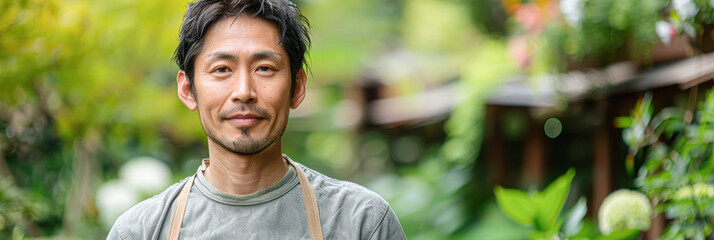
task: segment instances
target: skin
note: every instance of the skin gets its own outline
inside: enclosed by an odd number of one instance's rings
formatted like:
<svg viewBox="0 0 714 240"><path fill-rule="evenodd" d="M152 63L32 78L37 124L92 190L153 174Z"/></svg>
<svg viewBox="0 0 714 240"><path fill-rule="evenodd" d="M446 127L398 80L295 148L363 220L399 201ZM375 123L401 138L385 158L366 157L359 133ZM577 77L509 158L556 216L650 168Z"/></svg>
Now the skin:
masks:
<svg viewBox="0 0 714 240"><path fill-rule="evenodd" d="M287 172L288 164L282 159L281 138L288 120L289 111L298 107L305 96L306 75L304 69L299 69L296 78L296 83L292 98L290 93L291 85L289 59L287 53L279 42L280 38L277 26L268 21L244 14L236 18L226 18L214 24L205 35L203 48L195 60L194 94L190 88L187 75L180 70L177 77L179 99L192 111L198 110L201 123L207 135L210 164L205 173L206 179L220 191L231 194L244 195L256 192L277 183Z"/></svg>

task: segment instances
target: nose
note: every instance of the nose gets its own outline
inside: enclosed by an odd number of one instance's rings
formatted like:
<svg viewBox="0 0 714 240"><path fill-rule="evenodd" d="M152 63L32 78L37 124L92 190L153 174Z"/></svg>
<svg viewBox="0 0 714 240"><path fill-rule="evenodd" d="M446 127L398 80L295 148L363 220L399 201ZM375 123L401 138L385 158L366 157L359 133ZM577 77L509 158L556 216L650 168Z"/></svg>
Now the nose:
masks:
<svg viewBox="0 0 714 240"><path fill-rule="evenodd" d="M245 71L241 71L241 73L235 74L232 85L233 86L233 90L231 98L232 102L252 103L257 101L257 94L254 88L253 77Z"/></svg>

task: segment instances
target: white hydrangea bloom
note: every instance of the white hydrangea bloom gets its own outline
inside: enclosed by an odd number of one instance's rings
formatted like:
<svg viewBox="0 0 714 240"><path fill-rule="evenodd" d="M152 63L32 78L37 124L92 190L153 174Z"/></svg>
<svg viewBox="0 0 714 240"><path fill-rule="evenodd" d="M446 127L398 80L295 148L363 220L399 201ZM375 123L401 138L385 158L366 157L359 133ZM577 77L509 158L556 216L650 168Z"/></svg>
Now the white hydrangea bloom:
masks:
<svg viewBox="0 0 714 240"><path fill-rule="evenodd" d="M650 228L652 213L652 208L648 198L643 194L639 192L622 189L612 193L605 198L599 210L598 222L600 230L603 235L609 235L615 231L626 229L636 229L645 230Z"/></svg>
<svg viewBox="0 0 714 240"><path fill-rule="evenodd" d="M139 193L125 182L121 180L114 180L103 183L97 190L95 199L97 208L99 211L99 215L100 219L105 226L110 227L119 216L125 211L138 202L139 198Z"/></svg>
<svg viewBox="0 0 714 240"><path fill-rule="evenodd" d="M691 19L695 17L699 10L695 4L692 0L672 0L672 6L682 20L687 20Z"/></svg>
<svg viewBox="0 0 714 240"><path fill-rule="evenodd" d="M164 163L152 157L138 157L129 161L122 166L119 171L119 175L121 179L129 184L129 185L143 193L150 194L154 194L159 192L165 188L169 184L171 176L171 172L168 166Z"/></svg>
<svg viewBox="0 0 714 240"><path fill-rule="evenodd" d="M579 27L583 17L584 1L582 0L561 0L559 6L560 10L564 17L566 21L571 27L575 28Z"/></svg>

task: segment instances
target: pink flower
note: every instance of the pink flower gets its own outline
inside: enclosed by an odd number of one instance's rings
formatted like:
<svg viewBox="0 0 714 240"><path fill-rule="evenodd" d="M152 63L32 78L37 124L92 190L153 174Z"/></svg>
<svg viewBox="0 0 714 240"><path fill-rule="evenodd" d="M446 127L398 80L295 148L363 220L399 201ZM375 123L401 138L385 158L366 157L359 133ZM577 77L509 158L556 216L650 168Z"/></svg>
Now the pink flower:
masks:
<svg viewBox="0 0 714 240"><path fill-rule="evenodd" d="M542 26L542 22L540 14L540 10L537 5L531 4L526 4L521 6L515 14L515 20L522 25L524 29L528 32L540 32Z"/></svg>
<svg viewBox="0 0 714 240"><path fill-rule="evenodd" d="M512 38L508 42L508 53L511 58L516 62L519 67L524 68L528 67L530 65L530 61L531 57L529 51L527 42L527 38L523 36L517 36Z"/></svg>

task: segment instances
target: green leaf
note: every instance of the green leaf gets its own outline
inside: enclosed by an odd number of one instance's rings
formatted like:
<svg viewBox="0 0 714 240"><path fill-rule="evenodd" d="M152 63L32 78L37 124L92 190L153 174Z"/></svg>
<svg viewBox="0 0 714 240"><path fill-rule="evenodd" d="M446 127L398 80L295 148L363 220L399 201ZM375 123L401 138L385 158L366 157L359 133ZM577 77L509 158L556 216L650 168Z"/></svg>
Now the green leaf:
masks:
<svg viewBox="0 0 714 240"><path fill-rule="evenodd" d="M570 210L565 217L565 222L562 231L565 236L568 237L574 236L580 232L583 226L582 221L587 212L587 206L586 202L587 202L585 197L581 197L578 201Z"/></svg>
<svg viewBox="0 0 714 240"><path fill-rule="evenodd" d="M638 229L627 229L625 230L619 230L614 232L609 235L605 236L600 236L595 240L632 240L637 239L637 238L640 234L641 231Z"/></svg>
<svg viewBox="0 0 714 240"><path fill-rule="evenodd" d="M25 238L25 234L22 228L18 226L16 226L13 228L12 235L12 239L15 240L20 240Z"/></svg>
<svg viewBox="0 0 714 240"><path fill-rule="evenodd" d="M536 226L541 230L550 230L556 223L558 216L561 212L570 190L571 184L575 174L575 170L571 168L563 175L550 184L544 191L537 194L536 196L536 200L538 204L538 210L535 221L536 221Z"/></svg>
<svg viewBox="0 0 714 240"><path fill-rule="evenodd" d="M555 239L554 237L556 236L557 232L558 231L554 232L549 231L545 232L535 231L530 235L530 239L535 240L550 240Z"/></svg>
<svg viewBox="0 0 714 240"><path fill-rule="evenodd" d="M628 128L632 126L633 122L633 118L630 116L623 116L615 118L614 122L616 127L619 128Z"/></svg>
<svg viewBox="0 0 714 240"><path fill-rule="evenodd" d="M582 227L580 231L577 235L570 237L569 238L569 239L574 240L578 239L585 240L590 240L594 239L598 236L600 236L599 231L597 225L593 220L585 218L582 222Z"/></svg>
<svg viewBox="0 0 714 240"><path fill-rule="evenodd" d="M514 220L522 224L529 226L533 224L537 209L537 205L534 200L523 191L514 189L508 189L497 186L494 191L497 202L502 211Z"/></svg>
<svg viewBox="0 0 714 240"><path fill-rule="evenodd" d="M654 129L656 134L658 135L661 133L666 133L670 135L675 132L683 130L684 126L684 121L685 111L686 110L674 107L670 107L661 110L652 120L650 126Z"/></svg>

